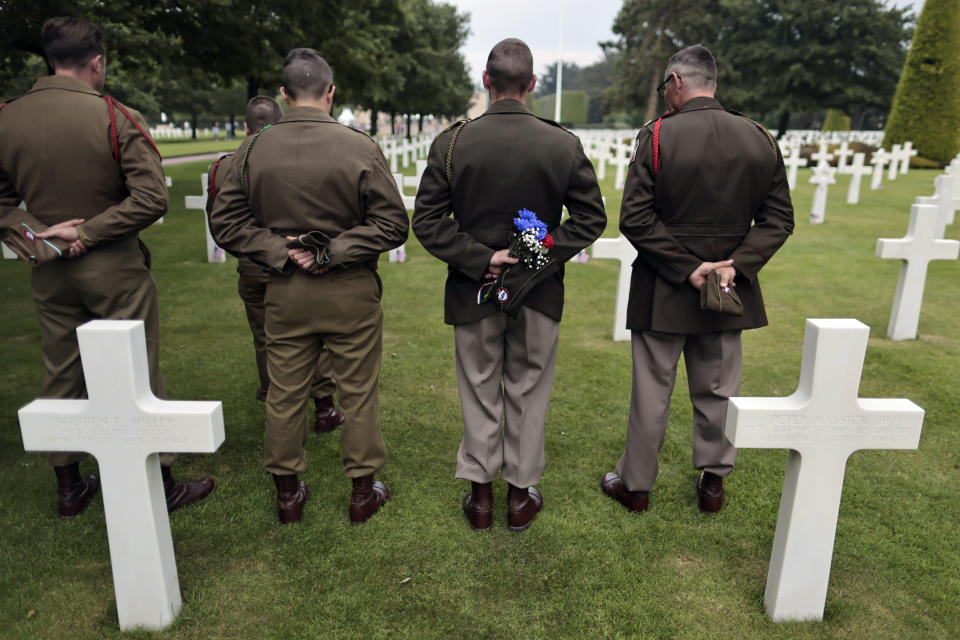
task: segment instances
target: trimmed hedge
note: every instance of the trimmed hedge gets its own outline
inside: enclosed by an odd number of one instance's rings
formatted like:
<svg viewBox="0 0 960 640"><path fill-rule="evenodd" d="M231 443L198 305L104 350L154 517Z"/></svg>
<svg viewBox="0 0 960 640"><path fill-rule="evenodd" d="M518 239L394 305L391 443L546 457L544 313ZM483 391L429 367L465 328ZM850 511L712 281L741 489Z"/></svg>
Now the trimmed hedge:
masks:
<svg viewBox="0 0 960 640"><path fill-rule="evenodd" d="M912 141L921 156L944 165L960 152L960 2L956 0L926 0L920 15L909 53L897 87L885 132L884 145L888 150L894 144Z"/></svg>
<svg viewBox="0 0 960 640"><path fill-rule="evenodd" d="M821 131L850 131L851 117L839 109L829 108Z"/></svg>
<svg viewBox="0 0 960 640"><path fill-rule="evenodd" d="M562 95L561 114L560 123L579 125L588 122L587 109L588 98L585 90L563 90ZM543 118L553 119L555 110L555 94L542 96L532 101L529 98L527 104L533 114Z"/></svg>

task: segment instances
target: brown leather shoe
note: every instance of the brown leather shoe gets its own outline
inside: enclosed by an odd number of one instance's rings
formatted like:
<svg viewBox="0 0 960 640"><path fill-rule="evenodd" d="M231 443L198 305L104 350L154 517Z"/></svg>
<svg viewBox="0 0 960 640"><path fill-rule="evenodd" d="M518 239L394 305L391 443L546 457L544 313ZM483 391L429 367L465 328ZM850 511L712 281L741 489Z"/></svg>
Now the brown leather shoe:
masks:
<svg viewBox="0 0 960 640"><path fill-rule="evenodd" d="M697 478L695 482L695 487L698 497L700 510L709 513L714 513L720 510L722 506L724 494L723 485L723 478L713 473L704 471Z"/></svg>
<svg viewBox="0 0 960 640"><path fill-rule="evenodd" d="M522 489L508 483L508 528L512 531L517 532L522 531L529 527L534 517L543 509L543 499L535 487Z"/></svg>
<svg viewBox="0 0 960 640"><path fill-rule="evenodd" d="M168 512L169 513L180 507L202 500L206 497L217 487L212 478L205 477L195 482L182 482L175 479L169 466L161 466L162 477Z"/></svg>
<svg viewBox="0 0 960 640"><path fill-rule="evenodd" d="M493 502L492 483L479 483L473 482L471 491L464 498L462 504L463 510L472 528L478 530L488 530L492 525Z"/></svg>
<svg viewBox="0 0 960 640"><path fill-rule="evenodd" d="M60 517L66 519L73 518L84 510L99 488L99 478L93 474L82 478L79 473L79 463L74 463L69 465L54 467L58 483L57 493L58 499L58 509Z"/></svg>
<svg viewBox="0 0 960 640"><path fill-rule="evenodd" d="M390 498L389 492L383 483L373 480L373 474L353 479L353 489L350 500L350 522L355 525L364 523Z"/></svg>
<svg viewBox="0 0 960 640"><path fill-rule="evenodd" d="M301 523L303 506L310 496L310 490L304 481L298 479L296 474L283 476L272 474L277 491L278 516L281 524Z"/></svg>
<svg viewBox="0 0 960 640"><path fill-rule="evenodd" d="M328 433L332 431L339 425L343 423L345 419L344 415L334 407L333 396L329 396L322 398L314 398L315 408L315 433Z"/></svg>
<svg viewBox="0 0 960 640"><path fill-rule="evenodd" d="M602 490L609 496L615 499L632 512L642 512L647 510L649 506L649 492L634 492L628 491L621 477L617 474L613 472L607 472L603 478L601 484Z"/></svg>

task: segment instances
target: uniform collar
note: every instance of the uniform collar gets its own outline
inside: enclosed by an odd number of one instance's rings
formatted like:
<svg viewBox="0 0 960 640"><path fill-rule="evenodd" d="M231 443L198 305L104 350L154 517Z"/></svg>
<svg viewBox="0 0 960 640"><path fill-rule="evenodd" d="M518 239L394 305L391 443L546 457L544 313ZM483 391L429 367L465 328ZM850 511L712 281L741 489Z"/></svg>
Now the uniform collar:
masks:
<svg viewBox="0 0 960 640"><path fill-rule="evenodd" d="M490 104L485 114L510 113L521 113L530 114L530 112L523 103L515 99L502 99Z"/></svg>
<svg viewBox="0 0 960 640"><path fill-rule="evenodd" d="M707 109L724 109L714 97L699 96L689 99L677 113L682 113L688 111Z"/></svg>
<svg viewBox="0 0 960 640"><path fill-rule="evenodd" d="M59 89L80 92L98 96L102 94L87 84L73 77L61 75L51 75L39 78L29 92L31 92L48 89Z"/></svg>
<svg viewBox="0 0 960 640"><path fill-rule="evenodd" d="M308 121L331 122L337 122L332 117L320 108L307 106L298 106L296 107L291 107L281 118L279 122L296 121Z"/></svg>

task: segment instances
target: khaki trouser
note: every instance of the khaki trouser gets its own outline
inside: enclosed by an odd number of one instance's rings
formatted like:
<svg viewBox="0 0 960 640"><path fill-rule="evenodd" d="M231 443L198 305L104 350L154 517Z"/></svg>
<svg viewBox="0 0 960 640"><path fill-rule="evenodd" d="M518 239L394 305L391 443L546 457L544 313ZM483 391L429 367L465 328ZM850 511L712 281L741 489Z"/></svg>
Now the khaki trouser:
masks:
<svg viewBox="0 0 960 640"><path fill-rule="evenodd" d="M501 469L505 481L523 489L539 483L544 466L544 424L554 376L560 323L537 311L524 307L516 320L502 312L469 324L454 326L459 389L464 426L464 435L458 451L456 477L480 483L491 482Z"/></svg>
<svg viewBox="0 0 960 640"><path fill-rule="evenodd" d="M259 379L259 387L256 393L257 400L265 401L269 386L266 347L266 334L264 328L265 309L264 300L269 277L240 274L238 280L238 292L245 305L247 320L252 333ZM323 398L334 395L335 385L330 376L331 366L328 351L323 349L318 360L310 393L311 398Z"/></svg>
<svg viewBox="0 0 960 640"><path fill-rule="evenodd" d="M131 319L144 321L151 390L158 398L165 398L166 394L158 363L159 345L159 329L157 287L149 269L149 253L135 235L118 241L97 246L82 257L71 259L60 259L32 270L31 293L38 312L45 373L41 394L45 398L87 398L76 332L78 326L95 319ZM54 466L68 465L83 459L89 454L78 452L50 452L47 457ZM160 463L168 466L175 456L171 454L160 454Z"/></svg>
<svg viewBox="0 0 960 640"><path fill-rule="evenodd" d="M307 468L304 447L309 430L303 414L321 349L327 347L338 390L341 409L345 417L341 432L341 453L346 476L351 478L369 475L385 465L386 453L379 423L378 388L381 359L382 311L380 306L381 282L375 271L365 266L357 266L347 271L314 276L299 270L289 277L272 277L267 286L265 301L265 324L270 385L267 395L264 469L280 476L301 473Z"/></svg>
<svg viewBox="0 0 960 640"><path fill-rule="evenodd" d="M693 335L671 334L648 331L633 331L632 335L633 381L630 412L625 450L617 465L617 470L629 491L652 491L658 470L658 455L663 444L669 416L670 401L675 381L677 364L682 351L685 360L690 397L694 408L693 431L693 466L724 477L732 473L737 451L724 435L728 398L738 394L742 367L741 331L732 331Z"/></svg>

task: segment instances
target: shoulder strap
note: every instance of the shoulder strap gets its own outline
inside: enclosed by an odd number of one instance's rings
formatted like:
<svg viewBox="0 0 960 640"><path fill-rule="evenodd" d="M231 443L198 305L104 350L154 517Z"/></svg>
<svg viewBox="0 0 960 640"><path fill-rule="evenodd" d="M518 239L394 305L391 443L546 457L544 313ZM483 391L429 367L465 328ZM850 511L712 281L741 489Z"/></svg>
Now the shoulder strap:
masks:
<svg viewBox="0 0 960 640"><path fill-rule="evenodd" d="M211 168L210 173L208 190L210 199L215 200L217 195L216 190L216 175L219 165L225 156L220 156L214 163Z"/></svg>
<svg viewBox="0 0 960 640"><path fill-rule="evenodd" d="M147 141L160 158L162 157L156 145L148 133L144 131L123 105L111 97L106 95L102 95L108 106L113 156L116 162L120 162L119 138L116 121L115 109L119 109L122 113Z"/></svg>
<svg viewBox="0 0 960 640"><path fill-rule="evenodd" d="M240 168L240 183L241 189L246 197L249 199L249 190L245 176L248 164L249 156L259 136L274 125L267 125L251 137L250 143L245 149Z"/></svg>
<svg viewBox="0 0 960 640"><path fill-rule="evenodd" d="M445 159L445 173L448 184L452 184L453 175L452 170L452 153L453 153L456 141L463 128L470 121L470 117L461 121L455 128L449 144Z"/></svg>

